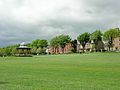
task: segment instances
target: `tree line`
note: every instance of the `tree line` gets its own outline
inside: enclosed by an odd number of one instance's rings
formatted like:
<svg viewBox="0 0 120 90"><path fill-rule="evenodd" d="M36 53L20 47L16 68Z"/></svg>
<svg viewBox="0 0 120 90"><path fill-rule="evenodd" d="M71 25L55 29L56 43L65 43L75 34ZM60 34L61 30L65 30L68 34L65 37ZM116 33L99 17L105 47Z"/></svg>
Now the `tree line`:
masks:
<svg viewBox="0 0 120 90"><path fill-rule="evenodd" d="M103 33L99 30L97 30L91 33L87 32L82 33L78 35L76 39L77 39L77 40L82 46L84 51L85 49L85 45L88 43L94 43L94 47L95 49L99 41L104 41L106 45L109 49L110 51L110 48L113 48L113 42L114 38L119 37L120 37L120 32L119 28L113 28L115 29L110 29L106 31ZM72 38L68 35L62 35L64 34L53 37L49 42L47 40L41 39L34 40L30 43L27 44L28 47L31 47L31 53L35 55L40 54L46 54L46 47L47 49L50 45L51 46L55 48L60 47L62 48L62 52L64 48L67 43L71 42ZM0 49L0 56L10 56L15 54L16 52L16 48L19 47L19 43L18 45L14 45L1 48Z"/></svg>

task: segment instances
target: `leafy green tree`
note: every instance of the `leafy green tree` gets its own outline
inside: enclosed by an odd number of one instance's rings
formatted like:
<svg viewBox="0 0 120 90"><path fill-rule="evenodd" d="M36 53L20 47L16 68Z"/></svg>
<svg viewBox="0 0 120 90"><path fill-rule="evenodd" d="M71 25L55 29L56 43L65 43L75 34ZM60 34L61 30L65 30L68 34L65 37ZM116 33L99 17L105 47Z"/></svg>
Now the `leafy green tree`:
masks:
<svg viewBox="0 0 120 90"><path fill-rule="evenodd" d="M53 38L50 40L50 45L53 47L58 47L59 46L58 41L58 37L57 36Z"/></svg>
<svg viewBox="0 0 120 90"><path fill-rule="evenodd" d="M11 50L12 55L18 54L16 53L18 52L16 48L12 48L12 52Z"/></svg>
<svg viewBox="0 0 120 90"><path fill-rule="evenodd" d="M37 47L33 47L31 50L31 53L35 55L37 55Z"/></svg>
<svg viewBox="0 0 120 90"><path fill-rule="evenodd" d="M48 44L47 40L40 40L39 45L41 48L45 48L49 45Z"/></svg>
<svg viewBox="0 0 120 90"><path fill-rule="evenodd" d="M71 41L72 46L74 49L74 53L77 52L77 40L75 39Z"/></svg>
<svg viewBox="0 0 120 90"><path fill-rule="evenodd" d="M51 45L54 49L58 49L59 48L58 37L57 36L53 38L50 40L50 47Z"/></svg>
<svg viewBox="0 0 120 90"><path fill-rule="evenodd" d="M90 41L94 41L93 42L95 46L95 50L97 46L99 41L102 41L102 32L99 30L97 30L93 32L90 36Z"/></svg>
<svg viewBox="0 0 120 90"><path fill-rule="evenodd" d="M42 48L38 48L36 52L37 52L37 55L42 55L46 54L46 49Z"/></svg>
<svg viewBox="0 0 120 90"><path fill-rule="evenodd" d="M74 50L76 49L72 47L70 50L70 53L75 53L76 51Z"/></svg>
<svg viewBox="0 0 120 90"><path fill-rule="evenodd" d="M70 42L71 40L70 36L68 35L59 35L58 38L58 43L61 48L62 48L62 52L64 53L64 50L63 50L66 44Z"/></svg>
<svg viewBox="0 0 120 90"><path fill-rule="evenodd" d="M102 39L102 34L100 30L97 30L90 35L90 40L93 40L94 43L97 43L97 41L101 41Z"/></svg>
<svg viewBox="0 0 120 90"><path fill-rule="evenodd" d="M4 52L5 50L4 55L7 56L11 56L12 54L11 50L12 52L12 48L6 47L8 48L4 48Z"/></svg>
<svg viewBox="0 0 120 90"><path fill-rule="evenodd" d="M17 52L16 48L19 47L19 44L15 45L13 45L5 47L5 52L7 56L11 56L16 54Z"/></svg>
<svg viewBox="0 0 120 90"><path fill-rule="evenodd" d="M39 39L32 41L31 46L31 47L35 47L38 48L39 47L38 42L39 44Z"/></svg>
<svg viewBox="0 0 120 90"><path fill-rule="evenodd" d="M90 34L87 32L86 32L82 34L77 37L78 42L79 41L83 48L83 53L85 48L86 43L88 43L90 39Z"/></svg>
<svg viewBox="0 0 120 90"><path fill-rule="evenodd" d="M1 57L4 56L5 52L6 51L2 48L0 48L0 55Z"/></svg>
<svg viewBox="0 0 120 90"><path fill-rule="evenodd" d="M42 48L46 48L48 45L48 44L47 40L43 40L37 39L38 40L34 40L31 45L33 47L35 47L40 48L38 47Z"/></svg>
<svg viewBox="0 0 120 90"><path fill-rule="evenodd" d="M64 53L64 49L65 45L71 41L71 39L69 35L60 35L58 36L57 36L51 39L50 44L52 46L56 48L60 46L62 49L63 54Z"/></svg>
<svg viewBox="0 0 120 90"><path fill-rule="evenodd" d="M120 36L120 30L116 28L114 29L110 29L104 33L103 38L107 43L107 45L110 51L110 47L111 49L113 46L113 39L119 36Z"/></svg>
<svg viewBox="0 0 120 90"><path fill-rule="evenodd" d="M27 46L28 47L32 48L32 43L28 43Z"/></svg>

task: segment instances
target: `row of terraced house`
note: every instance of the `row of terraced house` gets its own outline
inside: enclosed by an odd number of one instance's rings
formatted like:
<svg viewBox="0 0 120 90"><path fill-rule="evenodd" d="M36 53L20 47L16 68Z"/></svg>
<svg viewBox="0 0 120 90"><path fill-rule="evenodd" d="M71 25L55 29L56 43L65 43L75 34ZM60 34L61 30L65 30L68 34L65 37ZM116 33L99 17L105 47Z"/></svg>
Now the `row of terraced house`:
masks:
<svg viewBox="0 0 120 90"><path fill-rule="evenodd" d="M74 49L74 52L82 52L83 50L83 48L81 44L80 45L77 41L73 41L71 42L66 44L64 48L58 47L51 47L51 45L48 49L48 53L53 54L58 54L67 53L71 53L71 50ZM85 52L90 51L90 52L93 51L104 51L102 50L106 51L110 50L109 49L103 41L99 41L97 45L96 44L96 49L94 48L94 44L91 42L86 44L85 47ZM115 51L120 51L120 37L116 38L113 40L113 46L112 50Z"/></svg>

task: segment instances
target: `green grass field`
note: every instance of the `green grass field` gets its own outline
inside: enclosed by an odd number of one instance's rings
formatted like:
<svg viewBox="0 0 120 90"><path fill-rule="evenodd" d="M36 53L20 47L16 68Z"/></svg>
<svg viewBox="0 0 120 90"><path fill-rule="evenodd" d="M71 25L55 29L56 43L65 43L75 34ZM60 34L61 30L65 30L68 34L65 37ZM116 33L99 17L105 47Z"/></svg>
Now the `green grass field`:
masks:
<svg viewBox="0 0 120 90"><path fill-rule="evenodd" d="M57 55L30 57L8 57L0 58L0 90L120 90L120 53L94 53L90 54L79 54L61 55Z"/></svg>

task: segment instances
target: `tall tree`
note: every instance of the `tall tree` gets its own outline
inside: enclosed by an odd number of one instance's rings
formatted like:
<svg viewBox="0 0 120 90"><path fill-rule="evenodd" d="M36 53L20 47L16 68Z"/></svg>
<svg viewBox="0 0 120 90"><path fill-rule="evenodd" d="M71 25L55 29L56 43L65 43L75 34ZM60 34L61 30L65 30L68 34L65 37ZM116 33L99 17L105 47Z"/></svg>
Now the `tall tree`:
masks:
<svg viewBox="0 0 120 90"><path fill-rule="evenodd" d="M31 50L31 52L33 55L37 55L37 47L33 47Z"/></svg>
<svg viewBox="0 0 120 90"><path fill-rule="evenodd" d="M50 44L52 46L56 48L60 46L62 49L63 54L64 52L64 50L63 50L66 44L70 42L71 40L70 36L68 35L60 35L58 36L57 36L51 39Z"/></svg>
<svg viewBox="0 0 120 90"><path fill-rule="evenodd" d="M57 36L53 38L50 40L50 45L57 48L59 46L58 43L58 37Z"/></svg>
<svg viewBox="0 0 120 90"><path fill-rule="evenodd" d="M2 48L0 48L0 55L1 57L4 56L5 52L6 51Z"/></svg>
<svg viewBox="0 0 120 90"><path fill-rule="evenodd" d="M37 52L37 55L41 55L39 54L43 55L46 54L46 49L42 48L38 48L36 52Z"/></svg>
<svg viewBox="0 0 120 90"><path fill-rule="evenodd" d="M83 52L84 52L86 43L88 43L90 39L90 34L87 32L86 32L82 34L77 37L78 42L79 41L83 48Z"/></svg>
<svg viewBox="0 0 120 90"><path fill-rule="evenodd" d="M40 48L38 47L42 48L46 48L48 45L48 44L47 40L43 40L37 39L38 40L34 40L31 45L33 47L35 47Z"/></svg>
<svg viewBox="0 0 120 90"><path fill-rule="evenodd" d="M93 32L90 36L90 40L93 41L93 42L95 46L95 50L97 46L99 41L102 41L102 32L99 30L97 30Z"/></svg>
<svg viewBox="0 0 120 90"><path fill-rule="evenodd" d="M64 53L64 49L65 45L71 41L71 39L69 35L59 35L58 38L58 43L59 45L62 49L62 53Z"/></svg>
<svg viewBox="0 0 120 90"><path fill-rule="evenodd" d="M117 28L113 29L110 29L104 33L103 38L107 43L106 43L110 51L110 47L111 49L113 46L113 42L114 38L115 38L119 36L120 36L120 30Z"/></svg>

